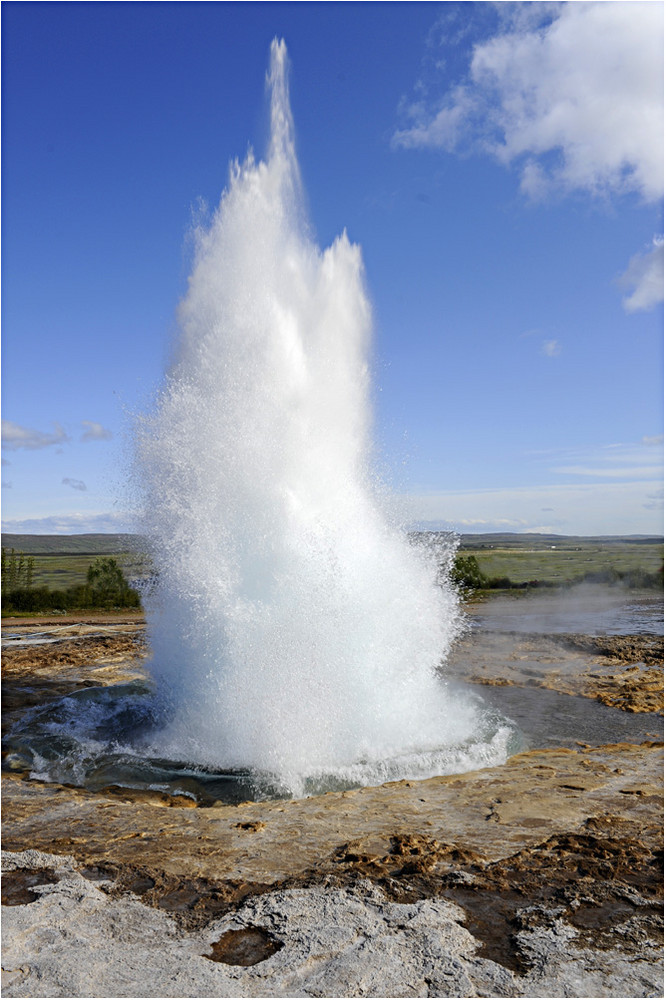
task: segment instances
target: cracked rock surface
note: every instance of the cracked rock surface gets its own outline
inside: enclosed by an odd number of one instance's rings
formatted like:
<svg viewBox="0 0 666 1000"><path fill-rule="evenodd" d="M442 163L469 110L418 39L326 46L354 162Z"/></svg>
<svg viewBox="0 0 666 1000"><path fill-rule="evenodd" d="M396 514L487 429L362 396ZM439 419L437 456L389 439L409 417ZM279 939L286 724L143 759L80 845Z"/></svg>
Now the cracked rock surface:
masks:
<svg viewBox="0 0 666 1000"><path fill-rule="evenodd" d="M245 901L239 908L199 929L189 929L168 913L145 905L132 895L115 897L77 871L76 859L33 851L5 855L4 868L12 874L49 869L59 880L38 887L36 901L6 908L3 918L5 941L3 971L5 996L58 997L140 996L144 997L347 996L387 997L658 996L658 944L652 945L639 956L612 950L604 954L580 941L576 931L552 909L538 913L526 906L516 939L527 969L522 976L478 954L478 942L465 927L465 911L444 898L425 899L412 903L392 903L378 887L364 879L345 889L327 886L272 891ZM240 935L255 939L255 962L238 964L238 952L213 958L216 943ZM261 941L278 945L267 954L261 954Z"/></svg>

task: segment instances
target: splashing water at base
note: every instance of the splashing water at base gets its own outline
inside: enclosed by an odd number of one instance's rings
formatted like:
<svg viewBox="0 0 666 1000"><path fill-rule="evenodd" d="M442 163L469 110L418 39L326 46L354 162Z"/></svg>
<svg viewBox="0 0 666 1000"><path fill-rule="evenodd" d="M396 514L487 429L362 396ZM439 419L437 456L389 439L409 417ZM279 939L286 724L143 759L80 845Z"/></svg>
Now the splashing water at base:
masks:
<svg viewBox="0 0 666 1000"><path fill-rule="evenodd" d="M348 782L378 780L500 762L507 750L499 726L491 734L478 703L456 701L436 671L461 626L454 592L435 583L437 564L391 524L372 477L368 361L372 313L365 293L360 250L344 234L322 253L309 238L294 145L284 42L273 41L271 53L271 139L266 162L237 163L210 227L198 232L194 267L180 312L181 342L152 414L139 421L136 459L145 497L145 532L150 539L158 578L146 601L155 676L164 722L152 741L152 753L215 768L248 768L295 792L316 786L322 775Z"/></svg>

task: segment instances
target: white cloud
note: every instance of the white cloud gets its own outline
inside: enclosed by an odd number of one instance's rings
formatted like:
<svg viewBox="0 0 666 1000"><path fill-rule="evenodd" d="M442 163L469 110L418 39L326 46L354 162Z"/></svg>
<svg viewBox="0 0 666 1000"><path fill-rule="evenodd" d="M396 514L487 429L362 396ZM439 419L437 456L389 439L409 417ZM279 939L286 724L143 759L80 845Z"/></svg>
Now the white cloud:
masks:
<svg viewBox="0 0 666 1000"><path fill-rule="evenodd" d="M645 482L592 483L443 492L403 496L402 507L410 522L422 526L431 525L463 532L511 531L589 535L663 534L663 519L653 481ZM544 521L544 507L552 508L548 515L548 522Z"/></svg>
<svg viewBox="0 0 666 1000"><path fill-rule="evenodd" d="M556 339L544 341L542 345L542 352L548 357L553 358L559 356L561 352L561 345Z"/></svg>
<svg viewBox="0 0 666 1000"><path fill-rule="evenodd" d="M60 424L54 423L55 431L50 434L21 426L8 420L2 420L2 445L9 450L25 449L34 450L61 444L70 439Z"/></svg>
<svg viewBox="0 0 666 1000"><path fill-rule="evenodd" d="M79 491L86 491L87 487L85 483L81 480L74 479L69 477L62 478L62 483L69 486L73 489Z"/></svg>
<svg viewBox="0 0 666 1000"><path fill-rule="evenodd" d="M628 312L647 310L662 302L664 297L664 242L663 237L654 238L652 249L642 254L637 254L631 259L627 269L620 279L620 286L626 288L633 288L633 292L623 299L624 308Z"/></svg>
<svg viewBox="0 0 666 1000"><path fill-rule="evenodd" d="M643 505L645 509L652 510L663 511L664 507L664 489L662 488L650 493L646 494L646 501Z"/></svg>
<svg viewBox="0 0 666 1000"><path fill-rule="evenodd" d="M131 514L127 512L116 513L103 512L99 513L73 513L43 517L3 520L2 525L2 532L7 533L32 534L70 534L93 533L131 533L136 531L136 523Z"/></svg>
<svg viewBox="0 0 666 1000"><path fill-rule="evenodd" d="M659 200L663 192L663 5L650 2L588 2L556 5L533 5L542 22L524 15L525 4L506 4L497 34L473 47L466 77L434 101L421 100L409 106L401 105L409 124L394 134L395 146L485 151L504 163L520 165L523 191L536 198L552 189L583 190L596 195L636 192L647 201Z"/></svg>
<svg viewBox="0 0 666 1000"><path fill-rule="evenodd" d="M396 132L393 138L393 144L407 148L430 147L437 147L452 153L463 139L467 132L469 119L474 113L477 103L465 86L459 86L450 93L448 101L433 115L429 113L424 103L420 102L407 106L403 104L402 113L418 121L412 127Z"/></svg>
<svg viewBox="0 0 666 1000"><path fill-rule="evenodd" d="M105 428L99 423L86 420L81 421L84 431L80 439L83 442L106 440L112 439L113 435L111 431Z"/></svg>
<svg viewBox="0 0 666 1000"><path fill-rule="evenodd" d="M621 479L641 477L649 477L654 474L655 470L654 466L647 466L641 467L612 465L607 467L574 465L554 468L550 471L560 475L582 476L593 478L617 478Z"/></svg>

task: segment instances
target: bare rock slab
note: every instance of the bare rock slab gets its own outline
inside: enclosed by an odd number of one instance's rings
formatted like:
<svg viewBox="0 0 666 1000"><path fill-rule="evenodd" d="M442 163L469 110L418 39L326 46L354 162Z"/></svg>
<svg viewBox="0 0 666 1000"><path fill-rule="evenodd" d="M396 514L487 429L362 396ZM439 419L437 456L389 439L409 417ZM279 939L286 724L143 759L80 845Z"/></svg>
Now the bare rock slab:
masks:
<svg viewBox="0 0 666 1000"><path fill-rule="evenodd" d="M660 966L657 946L640 957L579 946L576 931L555 915L520 930L520 946L531 967L525 975L516 975L502 965L479 956L479 943L463 925L466 916L460 908L440 897L406 905L388 901L378 888L363 880L353 889L318 888L274 891L251 899L234 912L200 930L189 930L162 911L145 906L133 896L115 898L77 872L74 859L29 851L4 856L4 868L12 872L46 869L56 873L57 881L37 888L38 900L4 908L3 994L8 997L500 997L639 997L660 995ZM280 945L251 965L236 963L233 955L214 960L215 946L220 940L244 932Z"/></svg>

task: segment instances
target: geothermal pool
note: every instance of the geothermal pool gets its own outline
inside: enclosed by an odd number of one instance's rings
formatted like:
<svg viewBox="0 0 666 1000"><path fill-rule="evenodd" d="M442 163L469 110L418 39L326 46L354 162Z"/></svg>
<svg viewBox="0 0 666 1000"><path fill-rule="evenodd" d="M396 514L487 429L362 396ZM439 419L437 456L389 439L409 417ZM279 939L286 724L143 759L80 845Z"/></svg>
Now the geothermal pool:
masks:
<svg viewBox="0 0 666 1000"><path fill-rule="evenodd" d="M136 680L130 684L82 689L54 702L29 711L5 739L6 764L14 770L29 769L32 778L100 790L113 785L187 795L204 804L218 800L228 803L257 799L300 796L378 784L401 778L421 778L473 769L502 762L508 754L524 748L524 741L516 726L501 712L472 692L456 691L456 704L474 715L475 736L434 748L417 744L390 758L357 760L326 769L313 770L286 783L280 773L248 768L203 766L196 761L160 756L150 740L160 723L155 718L155 696L150 684Z"/></svg>
<svg viewBox="0 0 666 1000"><path fill-rule="evenodd" d="M534 678L555 669L562 671L565 657L569 672L589 670L589 662L565 649L553 664L552 632L541 637L533 628L534 598L512 602L513 624L518 626L512 634L496 624L498 601L490 600L474 607L475 625L455 647L447 665L448 680L441 680L447 698L457 707L463 706L473 715L476 738L441 746L438 750L406 753L377 761L360 761L325 772L306 774L297 788L286 786L278 775L246 768L203 767L195 761L161 756L151 744L151 737L160 729L154 685L149 678L105 687L90 687L26 711L4 739L5 768L28 771L33 778L103 790L113 786L185 795L202 804L303 795L379 783L398 777L418 777L458 772L502 762L506 755L525 749L559 747L578 748L581 744L634 743L658 738L664 721L655 713L630 713L588 699L530 685ZM44 650L44 633L25 628L2 641L9 650L16 648ZM481 686L468 683L481 663L492 664L491 675L505 682L519 669L522 675L506 686ZM643 598L632 596L636 617L627 619L625 606L617 610L630 634L637 634L644 608ZM55 662L48 681L66 678L69 668L57 665L56 636L50 636ZM609 635L617 634L617 623L605 616ZM573 618L563 618L563 627L578 622L575 606ZM532 654L525 658L523 638L528 639ZM654 600L648 596L648 609L654 609ZM30 686L34 680L28 673L26 683ZM517 613L522 607L525 617L521 620Z"/></svg>

